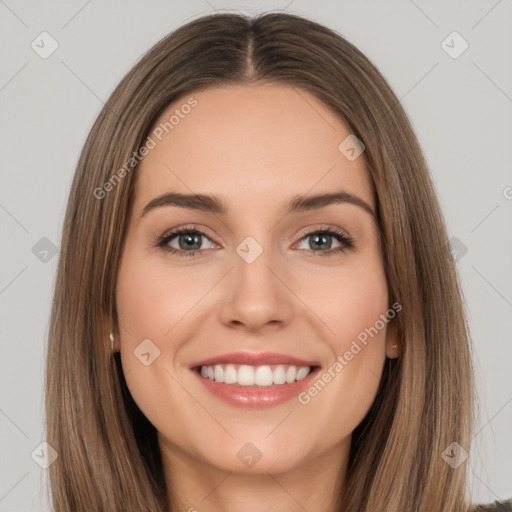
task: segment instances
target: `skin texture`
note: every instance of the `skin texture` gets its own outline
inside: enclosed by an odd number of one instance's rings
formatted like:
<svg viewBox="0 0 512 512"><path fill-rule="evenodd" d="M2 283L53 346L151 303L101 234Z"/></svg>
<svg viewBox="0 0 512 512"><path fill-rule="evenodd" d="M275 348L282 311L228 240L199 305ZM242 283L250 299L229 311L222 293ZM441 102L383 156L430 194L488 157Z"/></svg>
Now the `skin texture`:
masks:
<svg viewBox="0 0 512 512"><path fill-rule="evenodd" d="M349 349L354 339L390 308L376 221L361 207L347 203L330 205L320 209L284 215L283 206L295 196L346 191L360 197L375 211L375 203L362 157L350 162L337 148L350 132L336 115L309 93L286 85L211 87L190 95L199 102L144 159L139 169L133 209L118 275L116 298L119 317L115 349L120 350L126 381L136 403L158 431L167 480L173 496L173 510L223 511L296 511L301 506L308 510L331 511L336 483L344 479L352 432L362 420L375 398L385 358L398 356L393 322L386 324L321 392L304 406L295 399L267 409L249 410L229 405L207 391L188 367L193 362L234 351L277 352L319 362L324 371ZM221 196L230 209L226 216L170 206L156 208L141 218L142 209L153 198L170 191ZM184 258L157 248L157 238L182 225L205 231L200 254ZM328 227L340 228L354 240L355 248L327 256L322 254L341 246L333 236L314 253L314 237L305 234ZM236 253L237 246L249 235L263 247L263 253L250 265ZM147 367L133 354L143 339L149 339L160 349L160 356ZM247 442L252 442L263 456L253 467L245 467L236 454ZM186 102L189 96L170 105L157 124ZM179 249L179 236L168 243Z"/></svg>

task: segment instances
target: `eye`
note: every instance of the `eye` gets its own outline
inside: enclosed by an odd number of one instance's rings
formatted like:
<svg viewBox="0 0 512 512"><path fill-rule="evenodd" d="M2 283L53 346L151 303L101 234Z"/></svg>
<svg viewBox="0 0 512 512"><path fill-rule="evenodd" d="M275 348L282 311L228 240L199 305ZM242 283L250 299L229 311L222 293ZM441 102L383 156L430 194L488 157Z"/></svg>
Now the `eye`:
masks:
<svg viewBox="0 0 512 512"><path fill-rule="evenodd" d="M354 243L352 239L342 231L335 228L328 227L307 233L300 241L299 243L305 240L310 239L307 250L308 249L313 252L312 256L328 256L340 253L353 248L354 247ZM340 245L333 249L331 249L332 243L332 238L336 239ZM330 249L328 250L320 250L323 248Z"/></svg>
<svg viewBox="0 0 512 512"><path fill-rule="evenodd" d="M181 228L165 235L157 242L157 246L167 252L175 254L185 257L192 256L204 249L202 242L202 238L207 238L209 239L205 233L193 226ZM169 244L176 238L177 247Z"/></svg>
<svg viewBox="0 0 512 512"><path fill-rule="evenodd" d="M156 245L166 252L175 254L181 257L186 257L193 256L197 254L205 256L207 251L203 244L203 237L213 243L209 237L203 232L194 226L192 227L184 227L173 231L165 235L158 240ZM354 243L352 239L342 231L333 227L328 227L309 232L299 240L299 244L310 237L311 241L306 249L311 253L311 256L327 256L337 254L345 251L354 248ZM340 244L338 247L332 248L332 237ZM174 247L171 243L175 243Z"/></svg>

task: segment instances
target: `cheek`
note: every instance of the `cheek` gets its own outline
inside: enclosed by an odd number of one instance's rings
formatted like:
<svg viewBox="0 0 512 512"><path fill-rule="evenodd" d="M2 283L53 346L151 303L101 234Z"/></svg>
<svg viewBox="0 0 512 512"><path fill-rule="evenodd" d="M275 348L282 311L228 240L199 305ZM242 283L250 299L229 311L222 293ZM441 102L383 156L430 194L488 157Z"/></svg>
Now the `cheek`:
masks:
<svg viewBox="0 0 512 512"><path fill-rule="evenodd" d="M379 261L378 254L375 258L367 259L363 262L338 269L333 269L328 273L317 274L314 279L309 279L301 285L301 293L310 308L328 329L323 332L328 333L326 337L332 350L338 354L342 353L350 347L351 342L361 334L363 339L365 330L371 328L388 309L388 287L383 268ZM379 321L379 331L385 330Z"/></svg>
<svg viewBox="0 0 512 512"><path fill-rule="evenodd" d="M342 296L336 328L340 335L336 337L335 348L337 356L343 356L343 363L347 374L353 374L352 383L357 382L362 390L367 389L371 391L380 378L382 367L385 357L385 337L389 319L388 287L382 267L375 266L372 273L360 273L350 277L346 283L346 293Z"/></svg>
<svg viewBox="0 0 512 512"><path fill-rule="evenodd" d="M121 331L123 336L123 342L139 343L145 338L160 340L172 338L172 331L200 301L206 290L214 284L214 279L195 271L193 277L183 276L187 272L178 267L172 268L159 261L155 262L152 258L132 257L122 263L119 274L116 299L118 308Z"/></svg>
<svg viewBox="0 0 512 512"><path fill-rule="evenodd" d="M150 418L154 425L162 430L169 429L167 412L161 406L165 403L171 409L181 408L182 414L187 407L193 408L190 397L173 376L176 372L176 361L182 347L193 338L197 330L197 323L194 316L200 308L199 302L216 281L215 276L205 275L201 272L194 271L194 275L191 279L183 269L170 267L159 261L127 251L119 270L116 296L116 300L121 336L121 356L123 371L127 385L133 398L146 417Z"/></svg>
<svg viewBox="0 0 512 512"><path fill-rule="evenodd" d="M312 385L299 398L299 402L304 405L317 424L330 424L333 428L333 436L343 432L348 435L363 419L375 398L379 385L385 358L385 338L389 322L395 315L394 311L389 312L387 284L382 266L376 264L359 268L353 266L350 271L333 273L330 280L317 281L316 285L325 284L322 292L319 286L310 288L308 304L329 328L329 335L325 337L329 347L330 357ZM332 404L336 414L329 410L325 404ZM332 441L329 437L325 442Z"/></svg>

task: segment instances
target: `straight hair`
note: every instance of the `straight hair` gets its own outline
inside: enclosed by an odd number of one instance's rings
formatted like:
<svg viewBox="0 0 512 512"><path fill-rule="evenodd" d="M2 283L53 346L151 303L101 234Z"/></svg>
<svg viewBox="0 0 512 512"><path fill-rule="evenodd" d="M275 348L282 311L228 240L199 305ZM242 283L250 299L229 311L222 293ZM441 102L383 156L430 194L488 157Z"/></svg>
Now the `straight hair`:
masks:
<svg viewBox="0 0 512 512"><path fill-rule="evenodd" d="M251 17L232 13L214 14L193 20L163 38L140 59L117 86L94 123L79 158L66 209L50 320L45 391L47 442L58 452L58 458L48 469L55 512L106 510L117 512L129 510L169 512L169 500L155 428L136 405L127 388L118 354L111 354L105 335L104 314L117 324L115 297L116 279L134 196L138 166L126 166L147 140L158 117L172 102L186 101L194 92L212 86L279 84L309 92L330 108L365 145L364 160L375 199L390 303L397 301L403 306L395 320L401 350L399 359L386 359L379 388L371 409L353 433L344 493L338 497L337 509L346 512L431 512L436 511L467 512L466 486L466 462L453 469L441 455L454 441L468 452L474 420L474 388L470 341L460 287L443 217L422 151L401 104L379 71L362 52L335 31L297 15L271 12ZM106 184L115 173L123 178Z"/></svg>

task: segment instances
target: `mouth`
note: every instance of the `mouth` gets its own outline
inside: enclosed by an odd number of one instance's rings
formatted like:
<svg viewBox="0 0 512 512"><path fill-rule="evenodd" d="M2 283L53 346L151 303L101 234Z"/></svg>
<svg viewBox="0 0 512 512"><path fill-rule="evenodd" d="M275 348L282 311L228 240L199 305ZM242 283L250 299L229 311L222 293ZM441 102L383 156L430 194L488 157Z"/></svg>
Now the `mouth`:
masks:
<svg viewBox="0 0 512 512"><path fill-rule="evenodd" d="M210 359L193 364L190 368L207 391L231 405L252 408L263 408L277 405L292 399L309 386L321 367L317 363L278 354L261 354L237 353Z"/></svg>
<svg viewBox="0 0 512 512"><path fill-rule="evenodd" d="M256 366L232 364L221 365L220 363L215 365L203 365L199 366L194 369L203 378L219 383L241 387L249 387L256 388L261 387L280 386L293 383L301 380L305 378L319 366L301 366L280 364L278 365L264 365Z"/></svg>

